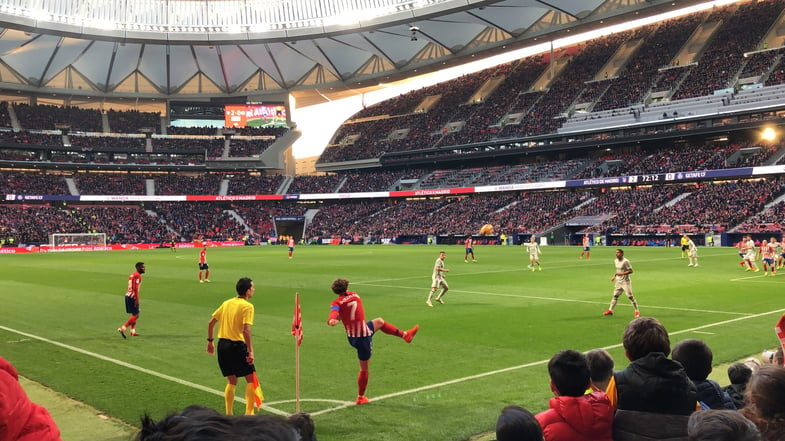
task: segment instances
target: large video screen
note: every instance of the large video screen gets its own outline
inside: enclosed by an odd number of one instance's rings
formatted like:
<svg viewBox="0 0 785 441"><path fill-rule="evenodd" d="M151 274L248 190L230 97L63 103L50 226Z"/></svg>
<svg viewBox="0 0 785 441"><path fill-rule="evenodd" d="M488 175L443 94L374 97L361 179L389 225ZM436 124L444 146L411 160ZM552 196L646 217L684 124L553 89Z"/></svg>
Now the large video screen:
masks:
<svg viewBox="0 0 785 441"><path fill-rule="evenodd" d="M224 107L225 121L225 127L231 127L241 128L248 127L287 127L285 106L276 104L245 104L243 105L227 105Z"/></svg>

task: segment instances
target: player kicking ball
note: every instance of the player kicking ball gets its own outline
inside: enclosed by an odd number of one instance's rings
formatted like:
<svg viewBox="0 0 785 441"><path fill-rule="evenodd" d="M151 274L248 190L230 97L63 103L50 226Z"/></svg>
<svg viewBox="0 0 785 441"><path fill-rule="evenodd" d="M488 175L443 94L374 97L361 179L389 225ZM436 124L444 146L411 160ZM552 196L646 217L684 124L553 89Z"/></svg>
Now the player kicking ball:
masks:
<svg viewBox="0 0 785 441"><path fill-rule="evenodd" d="M418 331L418 324L406 331L402 331L380 317L366 322L362 302L359 295L355 292L348 291L349 280L338 277L331 285L332 292L338 296L331 304L330 312L327 322L328 326L334 326L341 322L343 322L349 344L356 349L360 368L358 379L358 396L356 400L357 406L370 402L365 395L369 377L369 363L372 353L372 338L376 331L380 330L385 333L399 337L410 344Z"/></svg>

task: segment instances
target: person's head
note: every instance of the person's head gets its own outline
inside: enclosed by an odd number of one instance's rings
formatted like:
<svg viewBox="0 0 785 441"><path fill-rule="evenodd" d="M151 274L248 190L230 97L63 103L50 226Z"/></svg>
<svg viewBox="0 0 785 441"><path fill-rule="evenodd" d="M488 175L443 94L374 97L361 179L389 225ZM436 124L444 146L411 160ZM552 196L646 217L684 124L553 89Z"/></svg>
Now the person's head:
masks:
<svg viewBox="0 0 785 441"><path fill-rule="evenodd" d="M706 379L712 370L713 353L707 344L701 340L693 339L686 339L676 344L672 351L672 359L682 364L688 377L694 381L702 381Z"/></svg>
<svg viewBox="0 0 785 441"><path fill-rule="evenodd" d="M746 390L746 395L745 400L749 403L745 407L746 411L751 411L758 417L767 421L778 421L785 425L785 384L785 370L781 367L773 365L763 365L752 376L749 381Z"/></svg>
<svg viewBox="0 0 785 441"><path fill-rule="evenodd" d="M746 384L751 377L753 372L750 367L742 363L732 363L728 368L727 371L728 378L731 384Z"/></svg>
<svg viewBox="0 0 785 441"><path fill-rule="evenodd" d="M580 352L573 350L563 350L554 355L550 360L548 364L548 370L551 381L551 390L557 395L577 397L584 395L590 384L590 372L588 363L585 355Z"/></svg>
<svg viewBox="0 0 785 441"><path fill-rule="evenodd" d="M618 260L622 260L624 257L624 251L621 249L616 249L615 255Z"/></svg>
<svg viewBox="0 0 785 441"><path fill-rule="evenodd" d="M623 346L627 356L630 361L634 361L647 355L654 352L658 352L662 353L667 357L670 353L670 342L668 334L663 325L657 319L650 317L642 317L633 320L627 325L623 333Z"/></svg>
<svg viewBox="0 0 785 441"><path fill-rule="evenodd" d="M240 278L236 284L236 291L239 297L245 297L249 298L253 296L254 290L254 284L252 280L248 277Z"/></svg>
<svg viewBox="0 0 785 441"><path fill-rule="evenodd" d="M286 420L296 428L300 436L301 441L317 441L315 433L315 425L309 413L299 412L289 416Z"/></svg>
<svg viewBox="0 0 785 441"><path fill-rule="evenodd" d="M146 269L144 262L137 262L135 265L135 267L136 271L140 274L144 274Z"/></svg>
<svg viewBox="0 0 785 441"><path fill-rule="evenodd" d="M242 416L223 415L209 409L195 409L187 408L184 412L177 414L171 414L158 421L154 421L149 415L144 415L141 419L141 429L137 436L135 441L222 441L230 439L234 441L294 441L298 440L296 428L280 416L263 414Z"/></svg>
<svg viewBox="0 0 785 441"><path fill-rule="evenodd" d="M440 259L443 260L446 258L446 252L444 251L440 251L439 256Z"/></svg>
<svg viewBox="0 0 785 441"><path fill-rule="evenodd" d="M346 293L348 288L349 282L347 279L342 278L338 278L332 283L331 288L335 294L342 295Z"/></svg>
<svg viewBox="0 0 785 441"><path fill-rule="evenodd" d="M693 412L690 416L687 427L688 441L761 441L761 435L754 423L745 417L740 412L733 410L702 410L704 411Z"/></svg>
<svg viewBox="0 0 785 441"><path fill-rule="evenodd" d="M496 441L543 441L542 429L539 423L531 412L521 407L512 405L503 408L496 424Z"/></svg>
<svg viewBox="0 0 785 441"><path fill-rule="evenodd" d="M593 385L600 390L606 390L611 377L613 373L614 361L609 352L603 349L594 349L589 351L585 354L588 364Z"/></svg>
<svg viewBox="0 0 785 441"><path fill-rule="evenodd" d="M536 241L536 239L534 235L530 236L530 241L531 243L535 243Z"/></svg>

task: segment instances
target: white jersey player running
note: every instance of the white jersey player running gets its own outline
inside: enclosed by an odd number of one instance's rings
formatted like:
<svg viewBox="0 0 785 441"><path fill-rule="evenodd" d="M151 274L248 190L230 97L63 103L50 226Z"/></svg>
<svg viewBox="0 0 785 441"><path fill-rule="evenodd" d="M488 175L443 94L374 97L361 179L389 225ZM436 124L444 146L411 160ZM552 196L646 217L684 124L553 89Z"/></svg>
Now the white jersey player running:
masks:
<svg viewBox="0 0 785 441"><path fill-rule="evenodd" d="M529 256L530 261L529 268L533 271L537 270L540 271L542 270L540 262L539 255L542 254L538 244L536 243L536 239L534 235L532 235L529 242L523 244L527 249Z"/></svg>

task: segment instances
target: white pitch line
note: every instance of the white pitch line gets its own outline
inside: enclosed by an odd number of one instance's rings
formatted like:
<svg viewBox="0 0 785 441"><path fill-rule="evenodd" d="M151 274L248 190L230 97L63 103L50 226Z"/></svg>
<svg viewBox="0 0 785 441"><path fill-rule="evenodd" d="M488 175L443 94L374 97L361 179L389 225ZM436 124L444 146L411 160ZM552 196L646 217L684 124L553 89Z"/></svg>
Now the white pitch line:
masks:
<svg viewBox="0 0 785 441"><path fill-rule="evenodd" d="M89 351L70 345L15 329L0 325L0 329L57 346L79 353L147 374L182 385L223 397L225 391L221 391L152 370L93 352ZM279 415L288 416L288 413L269 407L263 404L263 408L268 411ZM246 404L245 400L241 398L237 398L234 400Z"/></svg>
<svg viewBox="0 0 785 441"><path fill-rule="evenodd" d="M0 325L0 329L21 335L106 361L179 384L216 395L223 396L223 392L148 369L56 341ZM420 387L396 392L375 397L370 401L378 401L446 386L531 367L547 364L549 360L546 359L486 372ZM671 335L677 335L687 333L697 333L704 329L768 315L785 312L785 308L777 310L744 316L668 333ZM343 405L311 413L312 416L331 412L350 407L355 404L345 401ZM279 415L288 416L288 413L272 408L267 405L263 405L265 410ZM614 349L622 346L621 343L602 347L607 350ZM244 400L236 398L236 400L245 404Z"/></svg>

